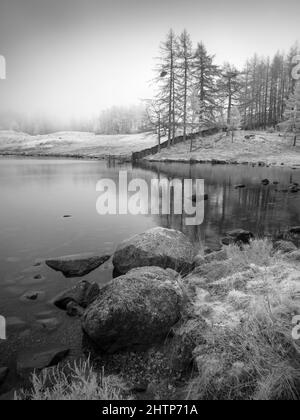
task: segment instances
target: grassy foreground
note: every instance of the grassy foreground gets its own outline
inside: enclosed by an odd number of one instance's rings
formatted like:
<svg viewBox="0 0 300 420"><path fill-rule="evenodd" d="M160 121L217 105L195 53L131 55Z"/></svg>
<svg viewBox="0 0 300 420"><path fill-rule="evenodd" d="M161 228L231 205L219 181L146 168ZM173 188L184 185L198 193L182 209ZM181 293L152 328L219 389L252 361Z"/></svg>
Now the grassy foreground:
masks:
<svg viewBox="0 0 300 420"><path fill-rule="evenodd" d="M242 251L236 246L229 247L227 251L229 259L214 265L217 273L213 281L206 283L200 280L195 287L195 278L191 278L190 283L195 292L194 303L199 319L203 318L212 325L201 336L193 352L198 372L187 386L187 398L210 399L279 400L285 399L292 400L300 400L300 341L296 342L292 336L292 318L300 312L300 267L299 252L284 255L274 252L271 242L264 240L257 240ZM198 271L204 275L208 270L202 267Z"/></svg>
<svg viewBox="0 0 300 420"><path fill-rule="evenodd" d="M28 391L15 392L15 400L109 400L115 400L132 399L130 395L126 393L124 381L116 376L107 376L102 372L96 372L91 364L89 358L86 361L74 362L74 364L69 364L63 368L59 368L46 369L40 374L34 373L31 378L32 389Z"/></svg>
<svg viewBox="0 0 300 420"><path fill-rule="evenodd" d="M292 339L293 317L300 314L300 250L287 253L276 252L269 240L257 240L241 249L237 246L229 246L220 253L199 256L200 261L194 272L184 278L177 277L183 292L182 318L166 342L159 349L149 350L146 357L131 353L117 356L119 376L103 375L102 367L109 368L102 359L95 369L88 361L69 369L70 374L66 374L64 369L57 368L32 377L32 391L17 393L16 399L50 400L61 399L71 400L84 399L132 399L132 374L135 380L151 377L152 382L143 397L147 399L246 400L300 400L300 341ZM134 372L129 371L132 364Z"/></svg>

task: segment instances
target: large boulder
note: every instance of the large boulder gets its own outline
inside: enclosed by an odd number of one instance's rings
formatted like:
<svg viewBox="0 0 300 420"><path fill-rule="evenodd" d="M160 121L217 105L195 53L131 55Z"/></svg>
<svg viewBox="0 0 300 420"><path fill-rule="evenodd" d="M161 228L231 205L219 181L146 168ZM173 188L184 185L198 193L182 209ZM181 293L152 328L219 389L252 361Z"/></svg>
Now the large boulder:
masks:
<svg viewBox="0 0 300 420"><path fill-rule="evenodd" d="M99 267L107 261L111 257L107 255L103 256L97 256L93 254L81 254L75 255L65 256L53 259L46 260L46 263L48 266L56 271L62 272L65 277L69 278L80 277L84 276L88 274Z"/></svg>
<svg viewBox="0 0 300 420"><path fill-rule="evenodd" d="M180 318L182 294L174 275L171 271L156 267L145 267L132 270L125 275L114 279L100 291L100 295L87 309L83 317L83 330L100 351L111 353L124 349L135 348L145 348L166 338L172 327Z"/></svg>
<svg viewBox="0 0 300 420"><path fill-rule="evenodd" d="M171 268L181 273L185 274L191 271L193 267L193 260L195 252L192 244L188 238L182 233L178 231L159 227L148 230L144 233L135 236L123 242L116 251L113 258L113 264L115 268L115 274L120 275L125 274L133 268L148 266L157 266L163 268Z"/></svg>

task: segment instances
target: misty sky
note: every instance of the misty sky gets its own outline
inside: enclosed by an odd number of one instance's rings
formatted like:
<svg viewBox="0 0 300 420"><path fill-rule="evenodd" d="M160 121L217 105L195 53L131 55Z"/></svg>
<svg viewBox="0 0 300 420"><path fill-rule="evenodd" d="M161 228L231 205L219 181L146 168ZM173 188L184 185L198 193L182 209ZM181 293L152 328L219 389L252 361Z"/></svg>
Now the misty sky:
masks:
<svg viewBox="0 0 300 420"><path fill-rule="evenodd" d="M65 118L92 115L111 105L124 105L137 103L139 99L152 96L148 82L153 76L154 58L158 53L158 47L170 27L180 33L185 27L191 34L194 42L203 41L211 54L215 54L218 64L228 61L240 66L256 52L260 55L273 55L278 50L288 50L300 37L299 24L300 0L254 0L245 2L241 0L0 0L0 55L5 55L7 62L7 81L0 80L0 110L25 112L29 114L45 114Z"/></svg>

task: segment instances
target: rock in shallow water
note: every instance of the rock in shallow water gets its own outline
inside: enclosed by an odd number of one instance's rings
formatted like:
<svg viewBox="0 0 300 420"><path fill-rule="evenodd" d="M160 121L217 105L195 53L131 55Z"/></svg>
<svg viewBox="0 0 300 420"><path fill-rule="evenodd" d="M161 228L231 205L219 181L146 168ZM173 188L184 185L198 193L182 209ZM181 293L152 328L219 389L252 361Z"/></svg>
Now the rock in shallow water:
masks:
<svg viewBox="0 0 300 420"><path fill-rule="evenodd" d="M24 331L27 326L27 323L23 320L17 317L9 317L6 319L6 323L7 329L9 332L17 332Z"/></svg>
<svg viewBox="0 0 300 420"><path fill-rule="evenodd" d="M26 374L35 370L42 370L42 369L54 366L61 362L64 358L68 356L70 350L65 348L57 348L53 349L34 354L30 353L26 353L20 356L17 361L17 369L19 374Z"/></svg>
<svg viewBox="0 0 300 420"><path fill-rule="evenodd" d="M88 307L83 317L83 329L87 335L96 345L99 351L113 353L119 350L131 348L146 348L150 345L165 339L172 327L180 319L180 308L182 296L181 291L173 275L169 272L158 267L143 267L145 268L134 269L125 275L115 279L100 291L99 297Z"/></svg>
<svg viewBox="0 0 300 420"><path fill-rule="evenodd" d="M109 260L110 256L108 255L102 256L98 256L91 254L81 254L75 255L65 256L53 259L46 260L46 263L48 266L56 271L61 271L66 278L80 277L84 276L96 269Z"/></svg>
<svg viewBox="0 0 300 420"><path fill-rule="evenodd" d="M158 227L149 230L144 233L135 236L123 242L118 248L114 255L113 262L117 275L125 274L133 268L149 266L155 266L163 268L171 268L181 273L185 274L191 271L193 267L193 260L195 252L192 244L188 238L182 233L178 231Z"/></svg>
<svg viewBox="0 0 300 420"><path fill-rule="evenodd" d="M90 283L86 281L81 281L70 289L65 291L58 296L53 300L54 305L60 309L67 310L68 306L71 302L75 303L84 308L91 304L99 294L100 290L98 285L95 283Z"/></svg>
<svg viewBox="0 0 300 420"><path fill-rule="evenodd" d="M40 302L44 300L46 295L46 293L42 291L30 291L21 296L20 300L23 302Z"/></svg>
<svg viewBox="0 0 300 420"><path fill-rule="evenodd" d="M54 317L50 318L49 318L38 320L36 324L37 324L37 326L46 331L49 332L55 331L60 325L60 321L56 318Z"/></svg>

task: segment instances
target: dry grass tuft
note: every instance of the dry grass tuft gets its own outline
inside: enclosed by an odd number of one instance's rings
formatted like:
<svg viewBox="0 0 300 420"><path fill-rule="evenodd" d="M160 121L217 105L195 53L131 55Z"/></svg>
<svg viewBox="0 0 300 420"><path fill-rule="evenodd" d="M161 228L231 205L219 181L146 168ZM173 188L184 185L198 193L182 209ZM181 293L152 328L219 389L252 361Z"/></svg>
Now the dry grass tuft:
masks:
<svg viewBox="0 0 300 420"><path fill-rule="evenodd" d="M242 309L243 316L238 324L225 323L221 320L208 328L202 335L202 340L194 350L194 358L198 371L187 387L186 394L187 399L242 400L300 400L300 350L299 345L292 337L292 322L293 316L300 313L299 277L296 267L287 266L278 255L272 256L273 251L271 243L265 240L253 241L244 251L235 246L229 247L228 251L233 264L237 269L236 275L221 280L228 285L223 288L223 294L217 296L215 301L206 305L210 305L212 312L216 306L232 306L232 316ZM249 266L255 266L254 279L249 278L241 290L237 290L235 278L239 275L239 269L243 278L248 278L245 268ZM214 319L212 314L208 312L207 319Z"/></svg>
<svg viewBox="0 0 300 420"><path fill-rule="evenodd" d="M126 388L122 380L116 376L105 376L104 373L100 374L96 372L88 359L74 364L69 364L63 369L59 367L44 370L39 374L33 373L31 379L32 390L28 391L23 390L15 394L15 400L107 400L127 400L132 398L126 394Z"/></svg>
<svg viewBox="0 0 300 420"><path fill-rule="evenodd" d="M237 271L241 271L248 268L249 266L254 265L262 267L263 266L269 266L273 264L276 260L276 256L273 252L273 245L271 241L267 239L253 240L249 245L245 245L242 249L236 245L230 245L227 249L228 256L231 260L232 265L233 264Z"/></svg>

